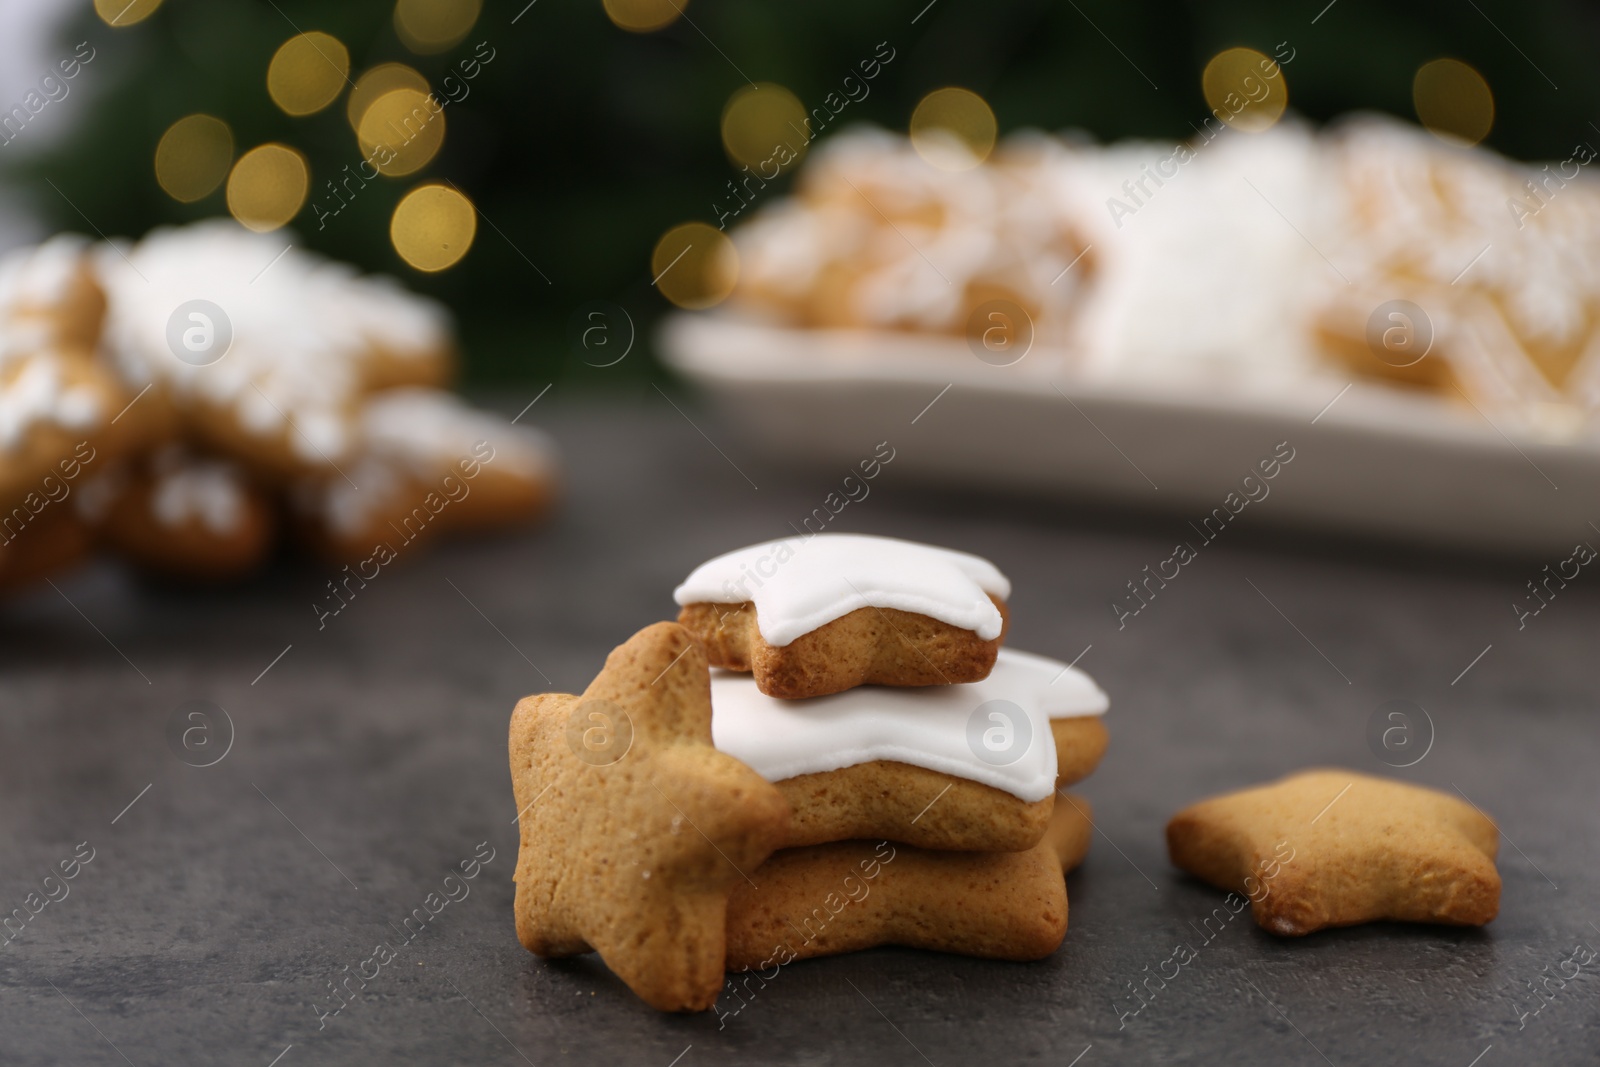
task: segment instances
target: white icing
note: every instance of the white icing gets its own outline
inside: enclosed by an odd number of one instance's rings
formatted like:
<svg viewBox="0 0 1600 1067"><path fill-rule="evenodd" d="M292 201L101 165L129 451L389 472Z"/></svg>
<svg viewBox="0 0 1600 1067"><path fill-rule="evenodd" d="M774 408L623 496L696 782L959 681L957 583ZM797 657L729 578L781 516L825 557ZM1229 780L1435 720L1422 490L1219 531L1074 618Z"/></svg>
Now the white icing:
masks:
<svg viewBox="0 0 1600 1067"><path fill-rule="evenodd" d="M472 457L475 445L486 440L494 449L493 467L530 477L545 475L553 466L552 446L548 438L537 429L514 424L492 413L475 409L454 395L443 391L418 388L398 388L375 395L364 405L361 418L363 441L375 453L396 458L421 478L432 482L461 460Z"/></svg>
<svg viewBox="0 0 1600 1067"><path fill-rule="evenodd" d="M196 520L212 533L224 535L237 531L244 520L246 496L242 475L238 468L223 461L198 459L174 453L156 457L157 472L150 503L151 513L163 524L174 528Z"/></svg>
<svg viewBox="0 0 1600 1067"><path fill-rule="evenodd" d="M423 358L449 346L448 319L438 304L403 292L392 280L359 278L353 270L292 246L286 233L252 234L231 221L215 220L184 228L156 230L128 249L101 246L95 265L109 300L105 342L126 382L140 389L154 378L181 396L232 411L244 429L257 436L283 434L290 419L295 430L286 437L299 459L314 465L340 460L354 445L349 416L362 388L363 361L375 358ZM177 358L167 343L168 320L177 307L199 298L221 307L232 325L233 343L220 361L196 367Z"/></svg>
<svg viewBox="0 0 1600 1067"><path fill-rule="evenodd" d="M865 535L827 533L761 543L724 554L697 567L673 593L678 604L753 602L761 635L770 645L783 647L804 634L862 607L878 607L926 615L990 640L1000 637L1004 622L989 594L1004 600L1010 595L1010 582L992 563L973 555L897 539Z"/></svg>
<svg viewBox="0 0 1600 1067"><path fill-rule="evenodd" d="M12 314L22 311L53 311L71 295L72 286L87 265L88 239L74 234L60 234L39 245L12 252L0 261L0 312Z"/></svg>
<svg viewBox="0 0 1600 1067"><path fill-rule="evenodd" d="M0 388L0 450L13 451L23 444L32 429L42 423L52 423L65 429L83 431L98 426L103 413L100 396L93 388L68 382L60 357L47 352L31 357L14 376Z"/></svg>
<svg viewBox="0 0 1600 1067"><path fill-rule="evenodd" d="M1049 720L1104 714L1109 699L1084 672L1045 657L1003 648L988 679L970 684L924 687L860 687L825 697L785 701L760 694L751 675L717 670L712 672L712 737L717 749L737 757L770 781L835 770L877 760L895 761L982 783L1032 803L1048 797L1055 787L1057 760ZM991 701L1006 701L1025 716L1030 739L1010 763L1000 764L980 759L971 742L973 712ZM981 729L991 726L986 712L979 716Z"/></svg>

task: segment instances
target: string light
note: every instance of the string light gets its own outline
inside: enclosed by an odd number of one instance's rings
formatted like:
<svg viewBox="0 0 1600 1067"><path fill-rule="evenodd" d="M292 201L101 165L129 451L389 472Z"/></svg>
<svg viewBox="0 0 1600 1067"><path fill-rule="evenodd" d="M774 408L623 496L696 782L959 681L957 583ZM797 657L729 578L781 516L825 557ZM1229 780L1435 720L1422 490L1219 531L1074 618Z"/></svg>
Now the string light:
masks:
<svg viewBox="0 0 1600 1067"><path fill-rule="evenodd" d="M132 25L142 21L152 15L161 6L162 0L94 0L95 11L108 25L120 28Z"/></svg>
<svg viewBox="0 0 1600 1067"><path fill-rule="evenodd" d="M1280 120L1288 104L1288 91L1285 77L1280 66L1265 54L1251 48L1237 47L1221 51L1208 62L1202 76L1202 87L1207 103L1215 117L1231 127L1246 132L1260 132L1270 128Z"/></svg>
<svg viewBox="0 0 1600 1067"><path fill-rule="evenodd" d="M338 39L320 31L291 36L274 54L267 72L268 92L275 103L287 114L298 117L320 112L334 101L347 83L349 70L349 51Z"/></svg>
<svg viewBox="0 0 1600 1067"><path fill-rule="evenodd" d="M689 0L603 0L604 10L613 23L622 29L638 33L652 32L665 27L678 19Z"/></svg>
<svg viewBox="0 0 1600 1067"><path fill-rule="evenodd" d="M428 94L413 88L400 88L385 93L370 105L362 116L358 130L358 138L362 151L380 173L393 177L410 175L430 163L442 146L445 135L445 117L441 105Z"/></svg>
<svg viewBox="0 0 1600 1067"><path fill-rule="evenodd" d="M157 181L167 194L180 202L191 203L206 197L218 187L227 176L233 157L233 136L227 124L218 118L204 114L193 114L180 119L169 127L157 145L154 164Z"/></svg>
<svg viewBox="0 0 1600 1067"><path fill-rule="evenodd" d="M738 256L732 242L723 231L702 222L691 222L672 227L658 242L652 254L651 269L656 286L667 299L679 307L698 310L713 306L725 300L736 284L739 272Z"/></svg>
<svg viewBox="0 0 1600 1067"><path fill-rule="evenodd" d="M394 25L398 35L409 50L419 54L433 54L444 51L458 44L471 30L481 12L482 0L398 0L394 12Z"/></svg>
<svg viewBox="0 0 1600 1067"><path fill-rule="evenodd" d="M1469 64L1453 58L1442 58L1425 63L1417 70L1413 84L1413 102L1419 121L1437 137L1449 143L1468 146L1477 144L1487 136L1493 126L1495 111L1493 94L1485 78Z"/></svg>
<svg viewBox="0 0 1600 1067"><path fill-rule="evenodd" d="M412 267L423 272L439 272L454 266L470 249L477 230L477 213L470 200L454 188L440 184L427 184L412 190L398 203L391 220L390 235L395 251Z"/></svg>
<svg viewBox="0 0 1600 1067"><path fill-rule="evenodd" d="M367 70L357 80L347 102L346 115L352 130L359 133L362 119L373 103L387 93L395 89L408 88L426 94L430 92L429 82L422 74L410 66L400 63L384 63Z"/></svg>
<svg viewBox="0 0 1600 1067"><path fill-rule="evenodd" d="M808 140L808 117L803 103L785 87L764 81L754 86L743 86L730 97L723 110L721 125L723 145L730 159L737 164L759 167L771 161L775 167L779 165L774 158L780 145L789 146L786 165L792 166L804 153Z"/></svg>
<svg viewBox="0 0 1600 1067"><path fill-rule="evenodd" d="M930 92L918 103L911 118L910 135L913 147L924 160L941 170L956 171L969 169L982 163L993 150L997 134L997 121L990 106L977 94L959 87L947 87Z"/></svg>
<svg viewBox="0 0 1600 1067"><path fill-rule="evenodd" d="M246 153L235 163L228 179L226 198L229 211L242 224L253 231L264 232L282 227L296 215L304 204L309 186L309 168L304 156L293 148L277 143L267 143Z"/></svg>

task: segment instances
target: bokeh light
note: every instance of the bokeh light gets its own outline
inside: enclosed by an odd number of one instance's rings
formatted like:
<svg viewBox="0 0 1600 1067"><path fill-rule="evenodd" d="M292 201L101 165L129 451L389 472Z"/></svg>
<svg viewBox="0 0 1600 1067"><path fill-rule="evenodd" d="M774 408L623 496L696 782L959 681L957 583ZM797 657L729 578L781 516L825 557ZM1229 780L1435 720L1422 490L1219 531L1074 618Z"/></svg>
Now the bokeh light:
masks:
<svg viewBox="0 0 1600 1067"><path fill-rule="evenodd" d="M1236 47L1221 51L1208 62L1202 76L1203 93L1214 117L1231 127L1246 132L1261 132L1275 125L1283 115L1288 103L1288 89L1283 71L1272 58L1252 48Z"/></svg>
<svg viewBox="0 0 1600 1067"><path fill-rule="evenodd" d="M607 15L616 26L632 32L645 33L661 29L678 19L689 0L602 0Z"/></svg>
<svg viewBox="0 0 1600 1067"><path fill-rule="evenodd" d="M997 123L993 111L981 97L965 88L948 87L929 92L918 104L911 117L910 136L914 148L925 161L942 170L964 170L979 165L992 151L997 136Z"/></svg>
<svg viewBox="0 0 1600 1067"><path fill-rule="evenodd" d="M784 86L764 82L753 86L744 86L735 92L724 107L721 123L722 140L727 154L735 163L761 169L768 178L780 164L774 157L779 145L788 146L788 152L782 155L790 167L804 154L808 140L808 122L805 107L799 99Z"/></svg>
<svg viewBox="0 0 1600 1067"><path fill-rule="evenodd" d="M275 53L268 68L267 81L269 95L282 110L292 116L305 116L321 111L335 100L347 82L349 70L349 51L337 38L322 32L309 32L289 38Z"/></svg>
<svg viewBox="0 0 1600 1067"><path fill-rule="evenodd" d="M402 88L409 88L424 94L430 93L430 86L426 78L414 68L402 63L383 63L364 72L357 80L348 99L346 113L351 128L359 134L361 121L370 106L388 92Z"/></svg>
<svg viewBox="0 0 1600 1067"><path fill-rule="evenodd" d="M723 301L732 291L738 279L739 265L737 253L731 240L724 232L706 223L692 222L673 227L659 240L653 252L651 262L652 277L663 296L679 307L695 310L711 307Z"/></svg>
<svg viewBox="0 0 1600 1067"><path fill-rule="evenodd" d="M1442 58L1425 63L1417 70L1413 83L1413 102L1419 121L1437 137L1452 144L1475 145L1487 136L1493 125L1495 114L1493 94L1487 82L1479 72L1467 63L1451 58Z"/></svg>
<svg viewBox="0 0 1600 1067"><path fill-rule="evenodd" d="M408 49L418 54L432 54L444 51L459 43L471 30L481 12L482 0L397 0L394 12L394 25L397 33Z"/></svg>
<svg viewBox="0 0 1600 1067"><path fill-rule="evenodd" d="M382 174L393 177L408 175L427 165L441 149L445 134L445 120L442 106L428 94L413 88L399 88L383 94L366 109L358 128L358 138L363 153Z"/></svg>
<svg viewBox="0 0 1600 1067"><path fill-rule="evenodd" d="M411 191L398 204L391 219L390 236L396 252L412 267L423 272L438 272L454 266L470 249L477 230L477 213L470 200L454 188L439 184L427 184Z"/></svg>
<svg viewBox="0 0 1600 1067"><path fill-rule="evenodd" d="M218 118L204 114L192 114L170 125L158 144L154 162L157 181L167 194L180 202L191 203L206 197L218 187L227 175L233 158L233 136L227 124Z"/></svg>
<svg viewBox="0 0 1600 1067"><path fill-rule="evenodd" d="M277 143L268 143L245 153L234 165L228 180L226 198L230 213L247 228L259 232L274 230L288 223L299 211L305 202L309 186L309 168L303 155L293 148Z"/></svg>
<svg viewBox="0 0 1600 1067"><path fill-rule="evenodd" d="M95 0L94 6L99 17L109 25L120 28L132 25L147 18L160 8L162 0Z"/></svg>

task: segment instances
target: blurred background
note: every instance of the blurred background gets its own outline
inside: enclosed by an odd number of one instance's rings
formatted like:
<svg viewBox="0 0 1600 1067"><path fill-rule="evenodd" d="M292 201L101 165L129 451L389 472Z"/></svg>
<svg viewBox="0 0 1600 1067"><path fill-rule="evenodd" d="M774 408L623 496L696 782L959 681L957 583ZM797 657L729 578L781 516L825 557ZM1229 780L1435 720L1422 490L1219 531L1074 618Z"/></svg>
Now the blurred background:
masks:
<svg viewBox="0 0 1600 1067"><path fill-rule="evenodd" d="M752 82L783 85L809 110L884 41L896 56L841 119L905 131L919 99L947 84L969 88L990 104L1002 134L1024 127L1083 130L1099 139L1185 140L1208 109L1200 73L1221 49L1245 45L1270 56L1292 49L1290 108L1317 123L1354 110L1381 110L1414 121L1413 79L1419 65L1445 55L1466 60L1492 86L1497 115L1485 143L1518 159L1561 159L1600 108L1600 76L1591 58L1600 11L1561 0L1388 3L1314 0L1295 4L998 0L980 5L947 2L773 4L670 0L428 0L410 5L422 38L398 21L394 0L131 0L4 0L3 102L9 109L82 40L96 53L66 99L48 104L2 152L7 245L60 229L136 237L156 226L227 214L224 166L213 189L184 203L163 189L155 168L157 146L177 121L201 113L227 124L230 162L262 143L282 142L305 156L310 195L289 223L305 245L373 271L392 272L455 309L464 341L466 381L475 385L560 380L606 388L659 371L645 358L597 371L573 355L569 334L576 311L589 300L615 301L636 319L647 352L653 321L671 307L651 286L650 251L669 228L692 219L716 223L715 203L740 171L723 144L722 115L731 98ZM346 50L349 82L385 63L405 64L449 102L441 145L412 172L371 182L336 216L317 222L329 181L362 158L346 82L314 114L290 115L269 92L268 69L280 47L303 31L327 34ZM448 180L475 203L481 222L470 250L449 269L428 274L409 268L389 240L390 221L400 200L419 183ZM468 80L459 67L477 53L495 57Z"/></svg>

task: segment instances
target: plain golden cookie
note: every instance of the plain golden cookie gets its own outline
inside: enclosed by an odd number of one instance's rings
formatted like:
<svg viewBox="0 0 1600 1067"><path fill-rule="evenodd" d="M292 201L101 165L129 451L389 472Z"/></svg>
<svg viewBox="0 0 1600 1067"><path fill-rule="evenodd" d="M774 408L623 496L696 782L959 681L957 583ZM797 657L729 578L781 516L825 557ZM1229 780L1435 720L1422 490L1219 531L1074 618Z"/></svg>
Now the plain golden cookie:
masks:
<svg viewBox="0 0 1600 1067"><path fill-rule="evenodd" d="M937 852L889 842L852 841L779 851L752 874L752 883L736 884L728 905L728 969L764 971L798 959L838 954L883 945L897 945L1015 961L1037 960L1055 951L1066 933L1068 904L1063 875L1084 859L1093 830L1088 801L1074 797L1055 808L1045 837L1031 850L1009 853Z"/></svg>
<svg viewBox="0 0 1600 1067"><path fill-rule="evenodd" d="M1494 863L1498 841L1496 824L1470 803L1431 789L1335 769L1306 770L1270 784L1201 801L1177 813L1167 826L1168 851L1174 865L1217 887L1249 896L1258 925L1275 934L1297 936L1325 928L1384 920L1480 926L1498 913L1501 880Z"/></svg>
<svg viewBox="0 0 1600 1067"><path fill-rule="evenodd" d="M728 895L782 842L790 812L779 793L749 767L712 747L710 677L705 658L680 626L660 622L644 629L610 654L604 668L581 696L549 694L527 697L516 706L510 729L510 766L518 806L521 842L516 872L515 916L519 940L541 957L561 957L593 950L645 1001L660 1010L701 1011L713 1005L723 981Z"/></svg>

